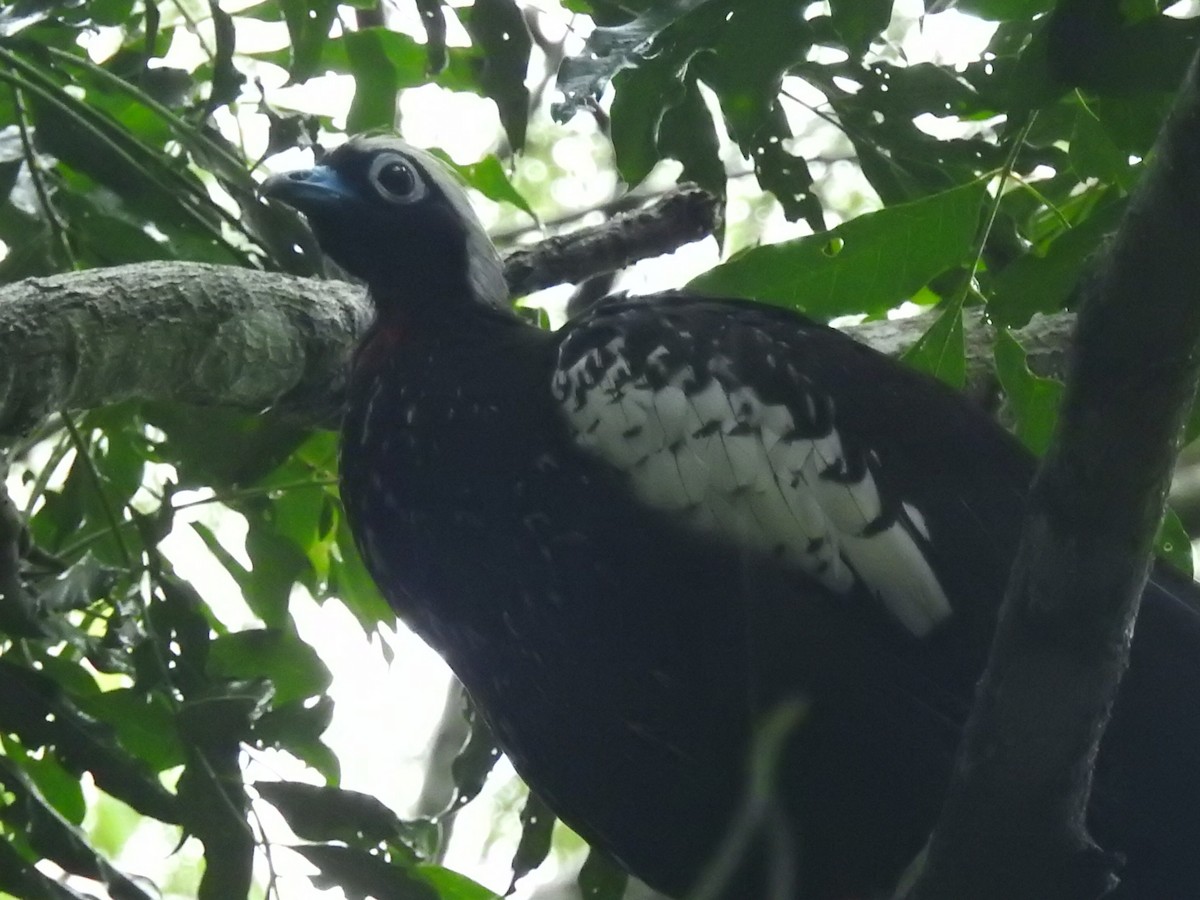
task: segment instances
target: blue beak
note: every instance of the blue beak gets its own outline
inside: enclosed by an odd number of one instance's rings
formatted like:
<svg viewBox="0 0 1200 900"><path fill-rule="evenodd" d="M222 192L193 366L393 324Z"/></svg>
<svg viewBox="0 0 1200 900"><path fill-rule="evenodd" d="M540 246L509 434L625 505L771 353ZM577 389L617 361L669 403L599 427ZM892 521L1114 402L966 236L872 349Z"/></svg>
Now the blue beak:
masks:
<svg viewBox="0 0 1200 900"><path fill-rule="evenodd" d="M303 212L351 199L353 195L351 188L333 168L319 164L311 169L294 171L271 176L259 186L259 193L263 196L278 200Z"/></svg>

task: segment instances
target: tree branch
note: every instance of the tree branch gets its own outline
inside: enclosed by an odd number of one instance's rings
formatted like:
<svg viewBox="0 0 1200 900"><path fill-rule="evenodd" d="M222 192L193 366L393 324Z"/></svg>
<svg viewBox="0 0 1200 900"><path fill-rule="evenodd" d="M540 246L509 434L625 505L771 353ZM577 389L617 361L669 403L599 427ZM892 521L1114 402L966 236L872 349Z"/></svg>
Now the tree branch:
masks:
<svg viewBox="0 0 1200 900"><path fill-rule="evenodd" d="M1035 479L1026 523L986 674L981 682L942 817L932 837L924 871L909 896L916 900L1008 900L1013 897L1094 900L1111 886L1114 868L1087 836L1085 817L1091 786L1092 767L1128 657L1133 626L1185 414L1194 395L1200 357L1200 215L1200 70L1194 62L1113 242L1084 286L1070 376L1056 437Z"/></svg>
<svg viewBox="0 0 1200 900"><path fill-rule="evenodd" d="M246 269L195 263L151 262L21 281L0 289L0 446L24 435L56 410L94 408L131 399L172 401L255 410L274 407L305 425L335 424L348 356L372 315L360 288L347 282L306 279ZM1030 366L1040 374L1062 373L1071 315L1040 317L1018 334L1030 352ZM885 353L900 354L929 326L927 316L905 320L869 322L846 330ZM992 394L991 328L974 315L968 317L969 394L981 400ZM541 277L578 277L557 264L544 266L523 256L517 266L517 278L537 269Z"/></svg>

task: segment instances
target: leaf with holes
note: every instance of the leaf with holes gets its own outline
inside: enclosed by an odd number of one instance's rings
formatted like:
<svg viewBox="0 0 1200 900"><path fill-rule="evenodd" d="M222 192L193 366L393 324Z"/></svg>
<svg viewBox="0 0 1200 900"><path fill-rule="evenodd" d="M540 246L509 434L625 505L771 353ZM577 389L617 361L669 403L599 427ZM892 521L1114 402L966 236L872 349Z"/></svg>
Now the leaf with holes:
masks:
<svg viewBox="0 0 1200 900"><path fill-rule="evenodd" d="M668 0L668 2L650 4L643 13L631 21L622 25L595 28L580 55L565 58L559 69L558 88L565 98L552 107L552 116L560 123L566 122L580 109L595 102L618 71L650 57L650 50L654 40L664 30L693 10L704 5L708 0Z"/></svg>

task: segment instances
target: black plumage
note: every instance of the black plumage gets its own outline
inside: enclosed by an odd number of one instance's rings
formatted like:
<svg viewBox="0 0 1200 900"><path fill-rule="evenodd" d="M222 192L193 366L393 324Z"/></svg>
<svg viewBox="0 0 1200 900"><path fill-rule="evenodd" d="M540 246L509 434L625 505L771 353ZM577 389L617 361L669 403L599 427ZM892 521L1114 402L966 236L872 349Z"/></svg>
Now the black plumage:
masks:
<svg viewBox="0 0 1200 900"><path fill-rule="evenodd" d="M726 895L751 898L786 879L785 897L843 900L885 893L920 849L936 816L1014 551L1033 460L1007 433L945 387L788 310L677 293L605 299L554 333L535 329L509 310L499 259L458 186L433 158L392 138L354 139L312 170L271 178L263 191L304 211L327 254L368 283L378 317L355 354L342 446L342 494L354 533L372 574L399 615L442 654L469 690L518 770L564 820L655 887L680 896L700 878L739 806L755 727L783 702L798 702L803 713L786 747L759 839ZM1200 719L1200 624L1193 583L1159 565L1145 595L1131 666L1100 758L1090 824L1101 845L1128 858L1121 897L1145 899L1200 896Z"/></svg>

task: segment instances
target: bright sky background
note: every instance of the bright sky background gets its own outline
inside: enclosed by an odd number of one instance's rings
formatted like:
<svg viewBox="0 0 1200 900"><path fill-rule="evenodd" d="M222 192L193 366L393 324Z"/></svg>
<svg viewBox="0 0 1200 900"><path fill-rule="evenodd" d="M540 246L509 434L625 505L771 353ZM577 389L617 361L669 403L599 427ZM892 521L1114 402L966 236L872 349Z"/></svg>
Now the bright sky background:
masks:
<svg viewBox="0 0 1200 900"><path fill-rule="evenodd" d="M343 763L343 786L375 795L403 816L412 814L419 793L429 739L441 715L449 675L438 657L403 628L385 639L394 653L394 664L387 666L377 640L369 642L353 618L335 600L320 606L299 590L291 607L302 637L314 646L334 674L335 715L325 739ZM461 162L472 162L491 150L500 125L491 101L428 87L407 92L401 102L404 136L417 146L440 146ZM515 817L495 818L496 805L520 798L510 766L501 762L482 797L460 814L446 863L502 893L520 829ZM231 627L250 627L257 623L237 598L237 587L185 523L197 519L216 529L223 543L249 566L244 550L245 527L239 516L204 504L180 513L175 531L162 546L182 574L198 588ZM564 126L552 126L544 109L536 114L533 129L553 129L553 161L571 176L554 183L550 197L563 209L583 209L611 198L614 186L607 152L586 115ZM911 63L929 60L964 64L978 57L994 27L952 11L926 18L918 27L894 28L884 53L902 55ZM257 64L245 74L262 79L271 104L327 114L342 122L354 87L348 76L327 76L286 88L284 71ZM149 823L139 828L117 861L122 868L168 885L171 872L197 858L196 845L175 854L175 832ZM640 263L621 285L636 292L677 286L718 260L717 244L710 238L665 257ZM754 240L775 241L798 233L775 209L762 214L750 204L759 193L752 177L731 181L729 217L731 235L752 215L759 217L743 232ZM276 846L273 855L279 896L285 900L337 900L341 891L316 891L307 880L308 865L295 854ZM830 207L859 211L879 204L851 162L834 162L826 191ZM830 125L812 131L813 114L798 103L789 103L797 134L806 134L793 149L809 158L845 154L845 142ZM223 109L219 124L255 158L266 149L266 123L249 102L239 119ZM278 754L254 754L249 777L319 780L297 763ZM238 33L239 50L275 49L288 41L283 23L259 23ZM198 36L180 28L165 62L191 68L211 30L204 22ZM541 0L549 34L571 28L577 51L589 23L560 9L554 0ZM389 12L389 25L424 39L413 3L401 0ZM482 201L478 207L486 222L508 228L529 224L527 217ZM272 840L286 844L292 837L266 802L256 805ZM312 163L306 154L294 151L268 161L269 171L282 171ZM554 874L554 867L545 867L524 880L515 896L522 899ZM787 89L806 103L820 105L821 97L796 79L788 79ZM897 0L896 17L908 22L921 14L921 0ZM99 33L88 47L94 57L105 57L117 35ZM546 168L540 160L519 160L520 175L535 183ZM729 171L748 168L735 149L726 148ZM929 115L917 124L940 135L946 124ZM452 22L450 43L468 43L462 29ZM677 171L668 164L656 177L666 185ZM9 487L18 503L23 494L14 477ZM266 862L260 858L261 883L266 884ZM551 216L561 209L538 210Z"/></svg>

